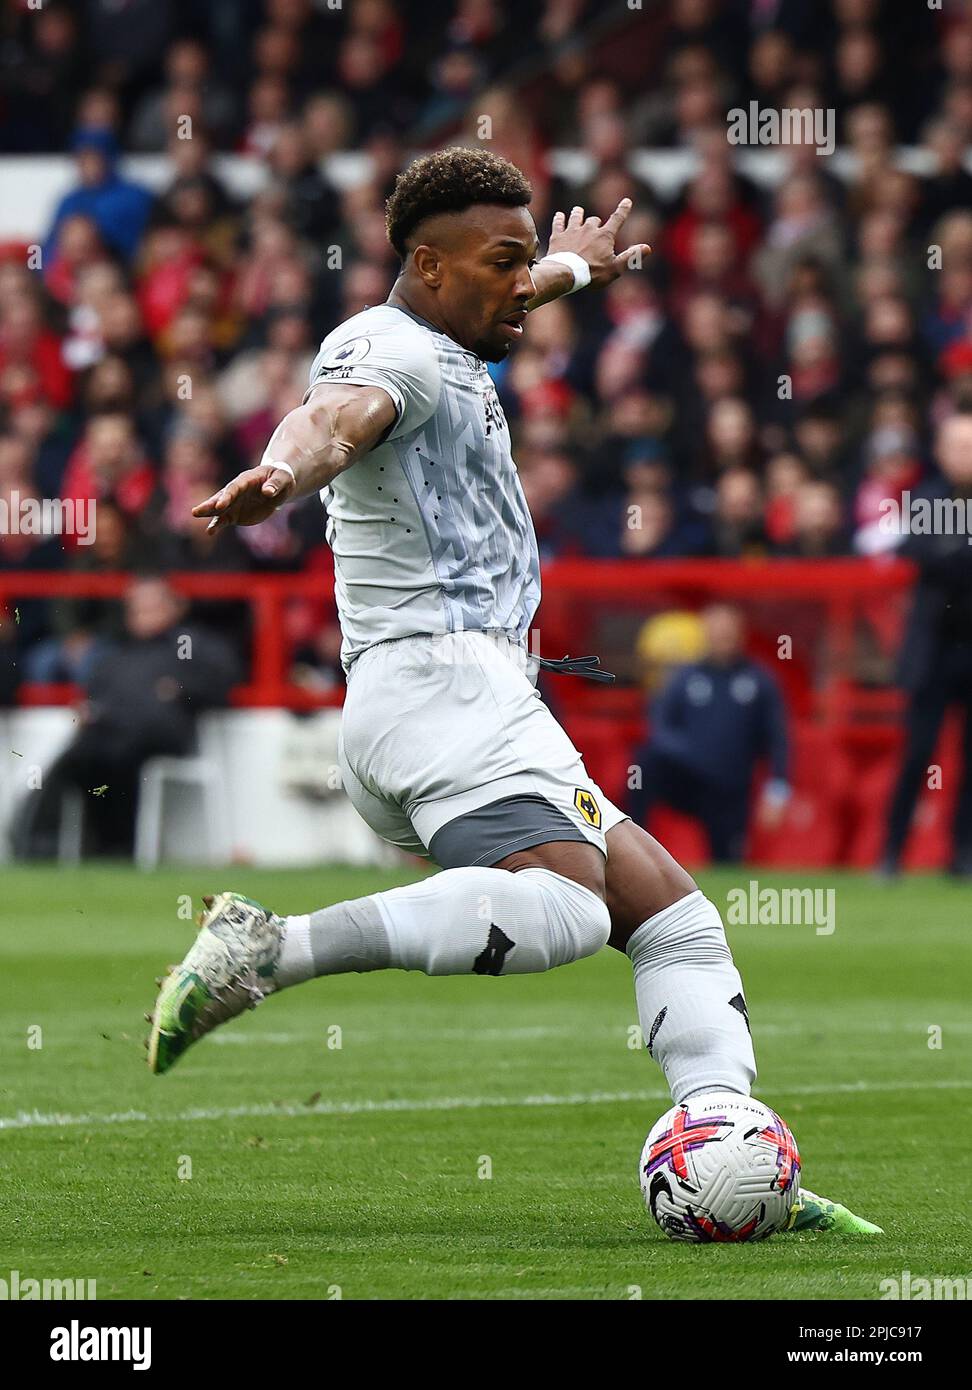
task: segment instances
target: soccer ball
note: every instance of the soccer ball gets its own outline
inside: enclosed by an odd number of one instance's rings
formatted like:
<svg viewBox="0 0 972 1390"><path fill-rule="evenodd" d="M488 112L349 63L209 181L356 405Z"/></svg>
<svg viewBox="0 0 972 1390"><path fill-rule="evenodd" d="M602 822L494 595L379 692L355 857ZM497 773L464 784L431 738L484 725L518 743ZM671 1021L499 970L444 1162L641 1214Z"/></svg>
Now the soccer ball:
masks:
<svg viewBox="0 0 972 1390"><path fill-rule="evenodd" d="M657 1224L672 1239L696 1243L753 1241L765 1238L784 1227L799 1188L800 1158L794 1138L785 1122L772 1109L749 1097L728 1091L698 1094L672 1108L658 1120L647 1137L640 1159L640 1183L645 1202Z"/></svg>

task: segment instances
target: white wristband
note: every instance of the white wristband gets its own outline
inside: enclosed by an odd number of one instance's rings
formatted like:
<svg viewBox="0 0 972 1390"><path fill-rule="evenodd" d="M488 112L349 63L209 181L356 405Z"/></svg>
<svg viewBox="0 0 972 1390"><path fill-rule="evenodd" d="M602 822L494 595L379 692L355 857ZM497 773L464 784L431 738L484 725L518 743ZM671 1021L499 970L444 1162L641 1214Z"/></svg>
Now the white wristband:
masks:
<svg viewBox="0 0 972 1390"><path fill-rule="evenodd" d="M573 252L563 251L549 254L543 260L555 261L565 265L573 271L574 283L568 294L576 292L587 287L591 281L591 272L590 265L579 255Z"/></svg>
<svg viewBox="0 0 972 1390"><path fill-rule="evenodd" d="M292 467L288 463L271 459L263 459L262 465L288 472L296 486L297 481L295 473Z"/></svg>

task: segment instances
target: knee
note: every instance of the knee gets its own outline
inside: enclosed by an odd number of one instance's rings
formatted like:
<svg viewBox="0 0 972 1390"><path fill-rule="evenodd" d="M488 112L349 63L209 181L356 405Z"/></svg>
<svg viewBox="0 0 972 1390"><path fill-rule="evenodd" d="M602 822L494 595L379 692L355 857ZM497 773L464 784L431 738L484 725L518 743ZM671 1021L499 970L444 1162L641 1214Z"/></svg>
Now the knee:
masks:
<svg viewBox="0 0 972 1390"><path fill-rule="evenodd" d="M696 889L650 919L629 939L628 952L634 963L640 962L653 971L674 965L701 967L733 963L720 911L700 890Z"/></svg>
<svg viewBox="0 0 972 1390"><path fill-rule="evenodd" d="M574 959L580 959L598 952L607 945L611 932L611 918L606 902L588 889L581 889L585 896L585 901L577 910L574 933L575 952Z"/></svg>
<svg viewBox="0 0 972 1390"><path fill-rule="evenodd" d="M573 913L569 928L572 945L571 960L578 960L597 953L607 945L611 932L611 920L609 911L604 900L586 888L581 888L584 899Z"/></svg>
<svg viewBox="0 0 972 1390"><path fill-rule="evenodd" d="M532 868L519 871L518 877L528 878L534 883L544 902L544 914L553 929L553 948L550 961L550 968L593 955L607 944L612 929L609 910L603 898L586 886L547 869Z"/></svg>

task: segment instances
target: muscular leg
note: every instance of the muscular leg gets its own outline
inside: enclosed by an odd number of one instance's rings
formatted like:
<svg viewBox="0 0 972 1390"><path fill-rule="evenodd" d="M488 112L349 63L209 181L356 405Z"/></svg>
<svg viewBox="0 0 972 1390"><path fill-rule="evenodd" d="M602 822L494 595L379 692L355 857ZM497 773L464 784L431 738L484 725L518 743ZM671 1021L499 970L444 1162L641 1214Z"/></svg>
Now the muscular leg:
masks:
<svg viewBox="0 0 972 1390"><path fill-rule="evenodd" d="M604 899L604 855L587 841L550 842L511 853L492 867L455 867L416 883L324 908L305 917L288 917L275 983L283 988L314 976L386 968L416 969L431 975L533 973L589 956L607 942L610 920Z"/></svg>
<svg viewBox="0 0 972 1390"><path fill-rule="evenodd" d="M610 944L631 958L641 1028L650 1054L660 1065L676 1102L699 1091L734 1090L748 1095L755 1073L755 1064L741 979L734 966L718 910L697 888L692 878L655 839L627 820L608 830L606 886L611 922Z"/></svg>
<svg viewBox="0 0 972 1390"><path fill-rule="evenodd" d="M595 846L574 841L553 841L530 848L516 851L497 862L493 867L516 873L526 868L542 868L569 878L587 888L603 900L605 896L605 858Z"/></svg>
<svg viewBox="0 0 972 1390"><path fill-rule="evenodd" d="M657 840L629 819L613 827L607 834L608 857L606 875L606 899L611 917L610 945L623 953L632 934L649 918L696 890L697 886L692 878L663 847Z"/></svg>
<svg viewBox="0 0 972 1390"><path fill-rule="evenodd" d="M611 923L604 897L604 854L585 840L547 842L509 854L495 867L464 866L447 869L423 881L330 906L307 915L281 918L238 894L222 894L212 899L199 936L183 962L162 983L149 1042L149 1064L155 1072L166 1071L193 1041L268 994L318 976L396 968L421 971L429 975L509 975L544 971L595 953L607 943Z"/></svg>

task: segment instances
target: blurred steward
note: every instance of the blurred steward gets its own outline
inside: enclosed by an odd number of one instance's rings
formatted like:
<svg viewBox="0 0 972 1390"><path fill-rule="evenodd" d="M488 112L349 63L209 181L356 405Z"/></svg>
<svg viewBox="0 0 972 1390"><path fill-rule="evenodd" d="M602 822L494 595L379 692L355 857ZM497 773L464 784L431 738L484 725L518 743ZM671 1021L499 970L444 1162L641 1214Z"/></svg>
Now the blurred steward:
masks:
<svg viewBox="0 0 972 1390"><path fill-rule="evenodd" d="M789 796L789 749L783 701L775 677L745 656L745 628L741 612L731 605L719 603L708 607L703 614L706 652L702 659L677 667L650 704L650 737L634 759L642 784L630 792L628 811L636 822L642 825L654 805L665 804L700 821L707 834L712 858L718 862L738 862L743 854L754 775L760 762L768 760L771 776L762 793L761 815L768 824L777 824Z"/></svg>
<svg viewBox="0 0 972 1390"><path fill-rule="evenodd" d="M66 789L74 786L85 796L85 828L98 854L131 855L140 769L146 760L157 755L186 755L194 750L196 716L205 709L224 705L241 672L236 656L220 633L184 622L185 604L162 578L134 580L124 600L124 639L104 652L87 679L80 727L73 741L46 774L41 791L28 793L13 840L17 857L47 857L55 852L61 800Z"/></svg>
<svg viewBox="0 0 972 1390"><path fill-rule="evenodd" d="M899 662L899 680L909 696L905 718L905 746L889 815L882 862L884 873L897 872L922 780L926 777L947 709L956 708L964 715L963 746L959 789L952 831L951 870L972 875L972 544L972 411L952 414L938 429L935 453L940 475L915 489L913 496L939 504L940 520L927 535L924 530L902 535L899 553L917 562L919 575ZM960 511L951 509L951 503L960 503L967 520L959 525Z"/></svg>

